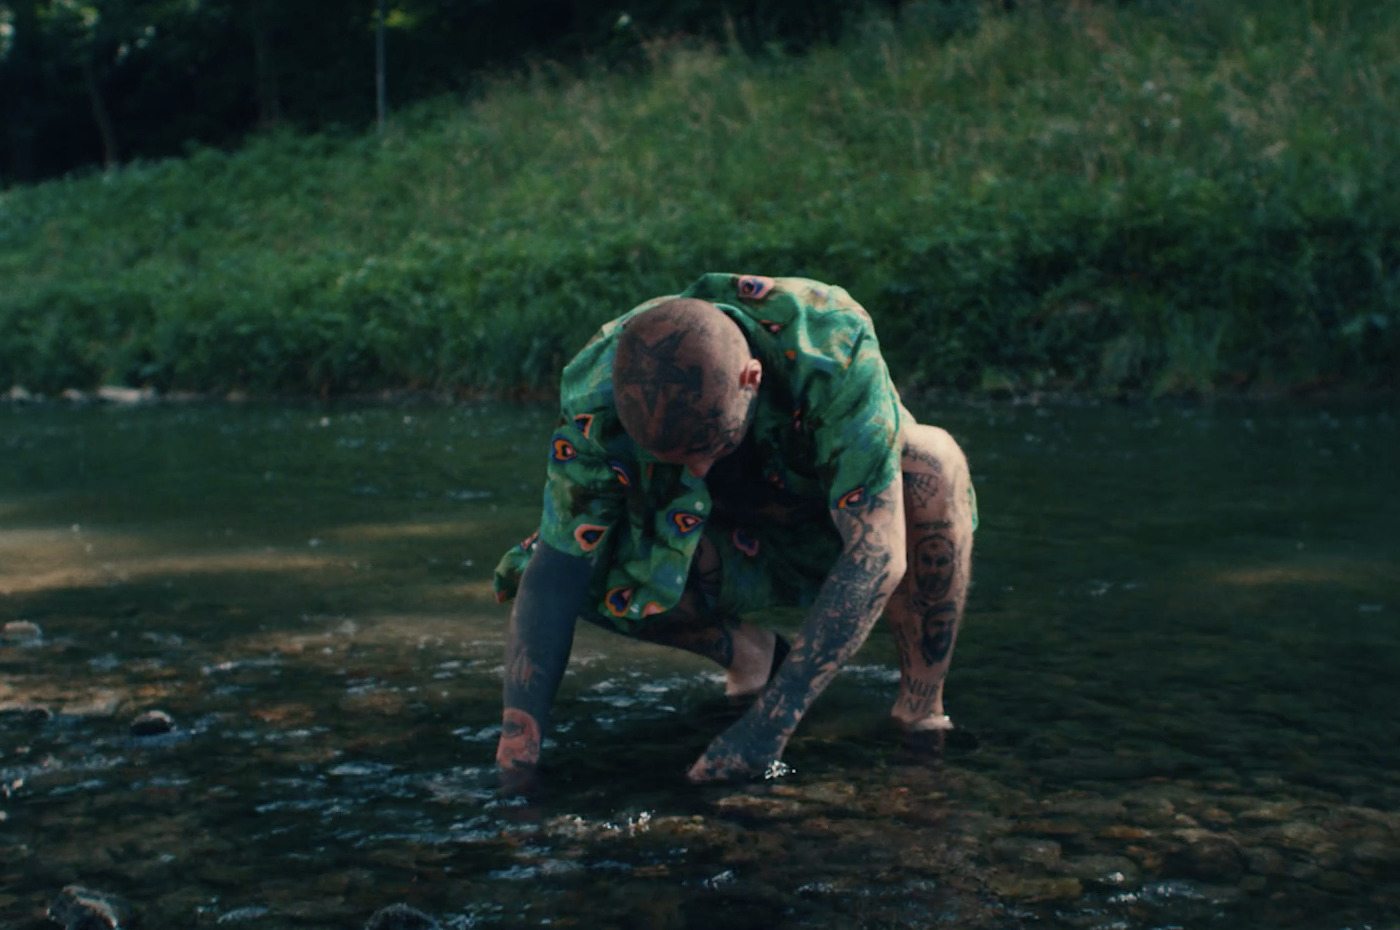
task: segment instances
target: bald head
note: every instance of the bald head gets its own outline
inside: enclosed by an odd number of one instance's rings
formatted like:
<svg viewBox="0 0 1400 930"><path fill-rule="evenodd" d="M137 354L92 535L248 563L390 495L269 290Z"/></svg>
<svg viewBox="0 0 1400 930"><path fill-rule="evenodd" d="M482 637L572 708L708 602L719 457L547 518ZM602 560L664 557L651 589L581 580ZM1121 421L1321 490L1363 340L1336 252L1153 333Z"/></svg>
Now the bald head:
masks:
<svg viewBox="0 0 1400 930"><path fill-rule="evenodd" d="M623 426L634 440L654 454L680 457L702 455L737 446L747 429L761 371L739 326L710 302L678 297L659 304L631 318L618 339L613 366L614 400Z"/></svg>

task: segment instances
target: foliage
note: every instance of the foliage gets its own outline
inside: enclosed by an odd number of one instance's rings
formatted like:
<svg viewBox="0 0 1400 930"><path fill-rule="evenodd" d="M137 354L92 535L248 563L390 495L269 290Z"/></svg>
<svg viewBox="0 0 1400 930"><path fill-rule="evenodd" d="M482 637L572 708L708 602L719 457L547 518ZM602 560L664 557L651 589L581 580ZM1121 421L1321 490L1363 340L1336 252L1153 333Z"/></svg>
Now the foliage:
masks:
<svg viewBox="0 0 1400 930"><path fill-rule="evenodd" d="M843 284L872 311L897 380L914 387L1170 394L1336 382L1393 388L1400 363L1400 12L1358 0L1311 6L1179 0L1171 4L969 7L971 20L950 21L947 3L905 5L900 23L873 16L836 47L817 46L801 57L749 57L686 40L652 42L649 74L596 73L584 79L546 70L494 83L465 104L444 97L405 114L386 138L269 132L234 154L200 148L185 159L133 164L109 175L67 179L0 194L0 381L47 392L113 381L170 390L248 389L331 393L393 387L510 391L549 389L562 363L600 322L652 294L675 292L707 269L811 276Z"/></svg>
<svg viewBox="0 0 1400 930"><path fill-rule="evenodd" d="M254 129L280 125L306 131L336 132L368 125L375 114L377 0L0 0L0 183L31 182L90 166L180 154L190 144L233 146ZM835 41L856 8L898 6L900 0L730 0L721 6L704 0L634 0L622 8L613 0L384 0L388 93L396 108L426 97L473 87L483 74L548 66L556 72L592 59L617 68L646 65L646 45L656 37L681 34L732 42L750 51L798 50L818 40Z"/></svg>

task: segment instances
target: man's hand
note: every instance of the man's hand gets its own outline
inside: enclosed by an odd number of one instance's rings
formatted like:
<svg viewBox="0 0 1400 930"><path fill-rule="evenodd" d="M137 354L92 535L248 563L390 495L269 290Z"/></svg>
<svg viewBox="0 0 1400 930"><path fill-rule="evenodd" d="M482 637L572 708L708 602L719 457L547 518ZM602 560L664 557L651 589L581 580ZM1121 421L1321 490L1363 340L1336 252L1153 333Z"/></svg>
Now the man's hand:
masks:
<svg viewBox="0 0 1400 930"><path fill-rule="evenodd" d="M777 760L806 711L866 638L905 571L906 561L901 476L897 474L890 486L856 507L832 510L832 518L843 538L843 549L833 565L788 656L752 707L729 729L720 735L687 773L692 783L762 777Z"/></svg>
<svg viewBox="0 0 1400 930"><path fill-rule="evenodd" d="M687 773L687 778L692 784L744 780L764 777L778 760L787 740L772 727L755 726L747 715L715 739Z"/></svg>
<svg viewBox="0 0 1400 930"><path fill-rule="evenodd" d="M524 573L513 609L507 636L502 725L496 756L503 788L521 778L516 772L536 769L550 708L570 655L576 618L592 568L587 560L563 554L540 542Z"/></svg>

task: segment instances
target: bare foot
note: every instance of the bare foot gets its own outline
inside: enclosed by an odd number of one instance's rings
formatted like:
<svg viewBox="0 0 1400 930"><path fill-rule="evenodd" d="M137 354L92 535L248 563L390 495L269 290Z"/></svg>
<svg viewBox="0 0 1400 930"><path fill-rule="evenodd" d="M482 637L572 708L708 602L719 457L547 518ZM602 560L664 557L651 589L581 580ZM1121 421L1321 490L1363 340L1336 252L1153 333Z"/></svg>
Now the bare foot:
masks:
<svg viewBox="0 0 1400 930"><path fill-rule="evenodd" d="M940 712L927 714L921 717L909 718L901 716L898 712L892 712L891 716L898 727L906 733L921 733L937 731L948 731L954 729L954 723L948 715Z"/></svg>
<svg viewBox="0 0 1400 930"><path fill-rule="evenodd" d="M726 695L733 700L742 700L756 695L761 692L776 671L789 650L786 642L772 632L756 627L750 627L746 624L735 637L735 657L727 673Z"/></svg>

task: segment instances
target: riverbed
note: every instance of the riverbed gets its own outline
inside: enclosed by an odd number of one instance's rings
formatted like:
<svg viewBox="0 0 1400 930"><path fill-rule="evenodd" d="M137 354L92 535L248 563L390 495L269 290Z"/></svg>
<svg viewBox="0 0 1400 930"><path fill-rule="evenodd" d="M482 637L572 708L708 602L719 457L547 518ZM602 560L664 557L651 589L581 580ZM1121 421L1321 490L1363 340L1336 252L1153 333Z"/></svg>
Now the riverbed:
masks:
<svg viewBox="0 0 1400 930"><path fill-rule="evenodd" d="M904 746L885 720L898 678L892 638L881 625L804 721L786 756L792 775L752 785L691 788L682 773L733 717L718 673L700 660L581 627L557 707L542 798L499 797L490 764L498 731L506 611L492 597L490 573L501 552L534 529L552 411L540 405L74 404L0 405L0 927L39 930L63 888L77 886L119 901L145 927L358 928L394 904L445 927L810 928L1395 928L1400 920L1400 424L1393 406L1373 404L914 404L921 419L946 426L968 450L981 509L971 597L947 692L956 731L943 746ZM802 617L778 611L756 618L790 634Z"/></svg>

